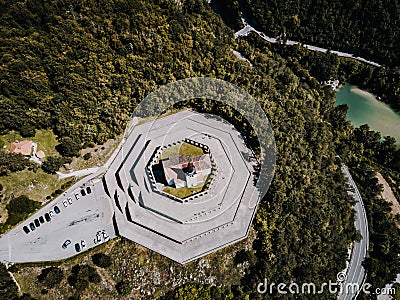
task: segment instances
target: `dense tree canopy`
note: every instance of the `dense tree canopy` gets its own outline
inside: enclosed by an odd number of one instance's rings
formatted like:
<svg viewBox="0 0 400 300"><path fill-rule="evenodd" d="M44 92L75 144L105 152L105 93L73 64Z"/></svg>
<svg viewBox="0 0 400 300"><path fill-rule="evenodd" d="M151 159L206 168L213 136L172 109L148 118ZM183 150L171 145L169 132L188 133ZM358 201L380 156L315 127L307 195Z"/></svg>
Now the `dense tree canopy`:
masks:
<svg viewBox="0 0 400 300"><path fill-rule="evenodd" d="M361 159L360 146L364 144L362 128L355 143L340 143L345 132L350 137L356 137L344 119L345 108L334 109L334 96L328 88L323 88L312 71L295 60L285 56L267 44L258 42L251 36L247 39L234 40L233 33L205 2L192 0L179 2L163 0L147 1L140 0L96 1L87 0L71 5L61 1L19 1L3 0L1 4L0 35L2 64L0 64L0 131L5 133L12 129L29 131L41 128L52 128L61 143L57 150L64 156L76 156L83 145L90 143L104 143L107 139L122 133L133 109L148 93L159 86L179 79L196 76L209 76L229 81L241 87L256 97L269 118L275 133L278 156L274 180L267 195L261 202L254 220L256 239L248 253L238 253L236 262L249 264L240 283L225 282L223 288L212 288L190 282L184 286L179 286L172 292L179 295L185 291L211 298L260 299L264 297L256 292L258 283L269 277L276 282L302 281L320 283L336 279L336 274L345 267L348 246L355 236L352 198L347 194L346 185L336 154L341 148L350 158ZM80 293L91 283L101 281L96 269L87 265L75 265L72 270L67 283ZM237 125L242 119L233 110L203 99L200 108L205 111L221 113L224 117ZM367 137L365 144L379 151L368 152L374 160L389 161L382 149L392 149L390 140L385 144L369 142ZM321 68L321 76L328 76L336 63L335 57L324 57L327 65ZM236 49L251 61L252 65L236 59L231 50ZM118 280L122 292L131 290L128 282ZM318 295L319 299L336 299L336 295ZM388 259L382 265L385 269L392 256L388 255ZM302 299L313 299L313 295L305 295Z"/></svg>
<svg viewBox="0 0 400 300"><path fill-rule="evenodd" d="M305 70L309 71L311 75L321 82L338 79L341 83L350 83L371 92L400 112L400 69L397 67L389 68L377 67L351 59L345 58L339 58L337 55L330 52L325 53L310 51L299 45L293 46L288 46L276 44L269 45L274 52L278 53L286 59L288 64L295 72L299 72L298 77ZM263 43L267 43L253 36L252 36L247 39L256 44Z"/></svg>
<svg viewBox="0 0 400 300"><path fill-rule="evenodd" d="M332 1L324 0L287 1L271 0L266 1L260 0L252 0L238 1L243 5L239 6L237 0L216 0L216 2L229 3L228 7L236 7L244 12L248 22L272 37L285 34L285 38L341 51L355 54L388 66L400 66L400 60L399 50L400 44L400 33L397 29L399 25L400 5L398 0L359 1L355 0L345 1L336 0Z"/></svg>

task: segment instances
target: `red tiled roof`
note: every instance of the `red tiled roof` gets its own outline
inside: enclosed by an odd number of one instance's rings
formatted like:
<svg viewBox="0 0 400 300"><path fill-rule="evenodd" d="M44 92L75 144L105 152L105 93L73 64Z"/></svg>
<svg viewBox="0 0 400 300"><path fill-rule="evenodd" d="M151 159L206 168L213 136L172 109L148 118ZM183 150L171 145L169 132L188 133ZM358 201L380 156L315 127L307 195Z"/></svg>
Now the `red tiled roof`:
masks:
<svg viewBox="0 0 400 300"><path fill-rule="evenodd" d="M11 144L10 151L14 153L19 153L23 155L30 155L32 150L32 141L24 140L26 141L16 141Z"/></svg>

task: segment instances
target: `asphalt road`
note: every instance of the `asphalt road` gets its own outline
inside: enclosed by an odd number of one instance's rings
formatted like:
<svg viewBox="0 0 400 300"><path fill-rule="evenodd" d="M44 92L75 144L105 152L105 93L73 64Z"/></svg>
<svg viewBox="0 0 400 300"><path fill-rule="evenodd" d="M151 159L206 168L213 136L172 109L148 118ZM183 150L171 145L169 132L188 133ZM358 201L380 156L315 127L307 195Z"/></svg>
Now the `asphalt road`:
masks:
<svg viewBox="0 0 400 300"><path fill-rule="evenodd" d="M327 49L311 45L300 43L296 41L279 39L280 38L269 37L262 32L258 31L250 25L242 18L243 25L245 26L234 34L235 38L242 36L247 36L251 32L258 34L261 38L271 43L279 43L283 42L287 45L294 45L301 44L305 48L309 50L314 51L325 53L329 50ZM330 50L330 52L335 54L341 57L351 58L371 65L380 67L381 65L375 62L366 59L361 57L355 56L352 54L334 50Z"/></svg>
<svg viewBox="0 0 400 300"><path fill-rule="evenodd" d="M358 189L347 168L343 163L342 165L342 170L348 180L348 184L353 190L349 192L353 197L356 202L354 208L356 213L355 226L362 236L362 240L359 242L354 242L349 266L347 270L346 278L342 286L342 291L337 300L350 300L356 298L360 291L359 289L353 290L352 286L356 285L361 288L364 282L366 271L362 265L362 263L366 257L369 245L369 238L367 218L362 199Z"/></svg>

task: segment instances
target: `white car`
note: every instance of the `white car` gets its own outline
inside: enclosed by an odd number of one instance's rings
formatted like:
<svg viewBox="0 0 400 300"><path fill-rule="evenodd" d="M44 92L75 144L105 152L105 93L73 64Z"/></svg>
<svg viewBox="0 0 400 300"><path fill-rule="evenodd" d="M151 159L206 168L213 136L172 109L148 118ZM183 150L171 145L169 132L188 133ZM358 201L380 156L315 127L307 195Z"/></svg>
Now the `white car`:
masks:
<svg viewBox="0 0 400 300"><path fill-rule="evenodd" d="M70 197L68 197L67 200L70 205L72 204L72 198Z"/></svg>
<svg viewBox="0 0 400 300"><path fill-rule="evenodd" d="M80 198L79 194L77 192L75 195L76 200L79 200Z"/></svg>
<svg viewBox="0 0 400 300"><path fill-rule="evenodd" d="M101 236L100 232L97 232L96 237L94 240L95 245L96 244L100 242L101 242L102 239Z"/></svg>
<svg viewBox="0 0 400 300"><path fill-rule="evenodd" d="M84 240L81 240L81 247L82 249L86 247L86 244Z"/></svg>
<svg viewBox="0 0 400 300"><path fill-rule="evenodd" d="M52 219L54 216L54 212L53 211L49 211L49 215Z"/></svg>
<svg viewBox="0 0 400 300"><path fill-rule="evenodd" d="M104 239L104 241L108 241L109 240L109 236L106 231L103 230L102 234Z"/></svg>
<svg viewBox="0 0 400 300"><path fill-rule="evenodd" d="M68 205L69 205L67 200L63 200L62 202L64 206L64 207L68 207Z"/></svg>

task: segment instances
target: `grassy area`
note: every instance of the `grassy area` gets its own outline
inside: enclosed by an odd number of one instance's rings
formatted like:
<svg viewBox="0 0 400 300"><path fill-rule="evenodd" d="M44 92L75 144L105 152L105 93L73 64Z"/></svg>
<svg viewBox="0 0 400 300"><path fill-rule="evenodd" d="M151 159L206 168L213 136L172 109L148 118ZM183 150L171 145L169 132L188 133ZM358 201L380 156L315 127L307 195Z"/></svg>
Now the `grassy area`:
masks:
<svg viewBox="0 0 400 300"><path fill-rule="evenodd" d="M38 143L37 151L42 150L46 156L60 156L55 147L58 143L57 138L53 131L48 129L43 129L41 130L37 130L35 136L26 138L21 137L18 132L12 131L5 135L0 136L0 141L5 145L5 150L9 150L12 142L19 140L31 140L34 142Z"/></svg>
<svg viewBox="0 0 400 300"><path fill-rule="evenodd" d="M47 196L52 194L55 190L60 188L62 184L69 180L65 179L66 180L58 180L56 175L45 173L42 169L38 168L36 172L26 169L25 170L9 174L8 176L4 176L0 177L0 182L3 186L3 190L2 192L6 197L11 195L13 192L14 196L26 195L33 200L40 201L44 200Z"/></svg>
<svg viewBox="0 0 400 300"><path fill-rule="evenodd" d="M110 157L122 139L122 134L115 139L111 139L101 145L96 145L93 147L86 148L81 150L81 156L73 158L73 160L70 165L73 170L79 170L92 167L105 165L104 164ZM83 156L88 153L90 153L90 158L85 160Z"/></svg>
<svg viewBox="0 0 400 300"><path fill-rule="evenodd" d="M7 213L5 207L10 200L12 195L16 197L23 195L27 195L31 200L42 201L56 190L61 189L62 185L71 179L58 180L58 176L46 173L41 169L39 165L35 166L35 171L27 169L4 176L0 176L0 183L4 187L1 193L0 216L4 216L3 222L6 218ZM60 156L55 147L58 143L55 134L50 130L38 130L34 137L27 138L23 138L17 133L13 131L5 135L0 136L0 145L3 145L4 150L10 149L11 143L17 140L31 140L38 143L37 151L43 150L46 156ZM82 169L98 165L99 166L104 164L119 143L120 138L113 140L109 140L104 145L100 145L82 150L82 155L86 153L91 153L91 158L85 161L82 157L76 158L75 157L71 167L76 170Z"/></svg>
<svg viewBox="0 0 400 300"><path fill-rule="evenodd" d="M177 188L169 187L165 187L163 191L176 197L182 199L193 194L193 193L197 193L201 191L203 187L203 185L198 186L189 188L187 187Z"/></svg>
<svg viewBox="0 0 400 300"><path fill-rule="evenodd" d="M101 245L90 251L82 253L72 258L66 260L54 262L18 264L16 266L18 270L14 275L19 283L23 292L28 292L37 299L67 299L75 293L75 288L71 287L68 282L67 279L71 272L72 267L77 264L87 264L96 268L103 282L107 282L107 288L101 284L96 284L90 283L88 287L82 295L81 299L90 299L97 298L102 299L106 296L110 299L114 299L118 296L114 288L115 284L114 280L109 275L106 269L104 269L97 267L92 263L91 256L96 253L100 252L105 253L109 253L115 244L119 242L119 238ZM50 266L56 266L62 269L64 273L64 278L58 286L52 289L47 289L47 294L43 295L42 290L46 287L38 281L38 275L40 274L41 270Z"/></svg>
<svg viewBox="0 0 400 300"><path fill-rule="evenodd" d="M194 156L204 154L204 152L202 148L195 146L185 142L182 143L165 149L164 149L160 157L161 160L169 157L175 155L180 154L184 156Z"/></svg>
<svg viewBox="0 0 400 300"><path fill-rule="evenodd" d="M23 195L27 195L31 200L41 201L45 200L47 196L51 195L55 190L60 189L62 185L71 179L58 180L56 175L47 174L42 169L38 168L36 172L27 169L4 176L0 177L0 182L3 186L0 208L0 215L6 217L6 209L5 207L10 200L12 194L16 197Z"/></svg>
<svg viewBox="0 0 400 300"><path fill-rule="evenodd" d="M25 195L31 199L37 201L43 201L56 190L61 188L61 187L67 180L58 181L57 175L46 174L39 165L35 165L34 169L35 171L27 169L4 176L0 176L0 183L3 187L1 194L0 215L5 217L1 220L5 221L7 213L5 207L9 202L12 195L16 196ZM58 143L56 136L51 130L37 130L35 136L26 138L21 137L18 132L12 131L5 135L0 135L0 143L6 151L10 149L11 143L17 140L31 140L38 144L37 151L42 150L46 156L60 156L55 147Z"/></svg>

